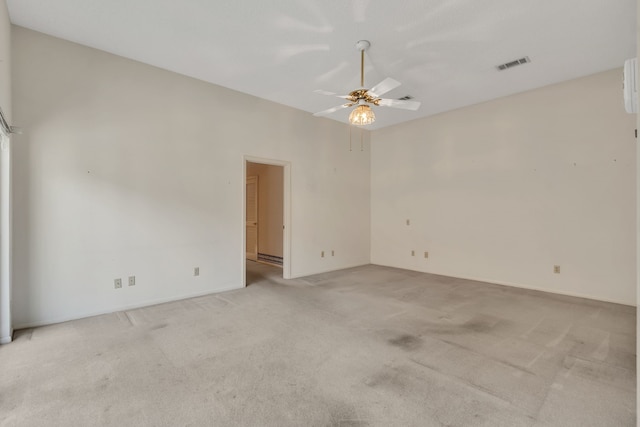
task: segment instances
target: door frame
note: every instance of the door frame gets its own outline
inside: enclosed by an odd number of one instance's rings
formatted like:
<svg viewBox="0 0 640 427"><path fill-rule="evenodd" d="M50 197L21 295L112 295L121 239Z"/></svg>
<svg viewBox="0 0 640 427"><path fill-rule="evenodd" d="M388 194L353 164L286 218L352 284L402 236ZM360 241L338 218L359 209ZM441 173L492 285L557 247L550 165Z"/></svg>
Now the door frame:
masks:
<svg viewBox="0 0 640 427"><path fill-rule="evenodd" d="M246 252L245 257L254 261L258 261L259 246L258 248L259 236L258 211L259 203L259 183L258 176L245 176L245 191L251 179L253 179L255 186L255 210L256 218L255 225L256 230L255 255L255 260L252 252L250 257L250 252ZM247 223L245 220L245 240L246 238ZM245 203L245 215L248 209ZM245 202L246 200L247 193L245 193ZM248 249L245 245L245 251ZM246 239L245 244L246 246Z"/></svg>
<svg viewBox="0 0 640 427"><path fill-rule="evenodd" d="M11 150L12 140L11 135L7 135L0 127L0 344L7 344L11 342L13 338L12 301L12 289L13 273L12 266L13 254L12 207L13 200L12 165L12 154Z"/></svg>
<svg viewBox="0 0 640 427"><path fill-rule="evenodd" d="M291 162L287 161L243 155L242 172L242 229L241 262L242 270L241 274L242 280L242 286L246 288L246 182L247 162L279 166L283 167L283 248L283 279L291 279L291 241L292 237L291 216Z"/></svg>

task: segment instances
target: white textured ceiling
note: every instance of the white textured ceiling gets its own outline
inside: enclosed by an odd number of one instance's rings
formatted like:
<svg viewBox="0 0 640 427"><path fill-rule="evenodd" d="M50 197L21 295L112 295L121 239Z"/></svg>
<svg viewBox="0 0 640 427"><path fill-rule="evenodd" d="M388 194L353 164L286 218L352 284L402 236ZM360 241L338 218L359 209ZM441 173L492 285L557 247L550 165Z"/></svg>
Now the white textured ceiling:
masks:
<svg viewBox="0 0 640 427"><path fill-rule="evenodd" d="M386 94L384 98L399 98L409 94L423 104L417 112L376 107L377 121L368 128L375 129L550 84L622 66L626 58L635 57L636 21L636 0L404 0L396 2L384 0L235 0L7 0L11 19L15 24L253 95L312 113L340 104L341 99L313 93L317 89L345 94L359 87L359 55L355 48L356 41L367 38L372 44L366 59L366 88L388 76L402 82L402 86ZM495 65L528 55L532 63L498 73ZM342 110L329 117L346 123L349 110Z"/></svg>

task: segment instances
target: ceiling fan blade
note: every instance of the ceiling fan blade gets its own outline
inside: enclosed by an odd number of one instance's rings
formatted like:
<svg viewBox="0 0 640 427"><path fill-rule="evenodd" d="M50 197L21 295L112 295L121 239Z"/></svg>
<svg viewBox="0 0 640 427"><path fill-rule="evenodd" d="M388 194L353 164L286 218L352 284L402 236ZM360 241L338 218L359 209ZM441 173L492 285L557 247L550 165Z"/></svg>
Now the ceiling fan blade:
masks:
<svg viewBox="0 0 640 427"><path fill-rule="evenodd" d="M321 89L317 89L313 91L314 93L322 95L326 95L330 96L332 95L336 95L336 93L334 92L326 91Z"/></svg>
<svg viewBox="0 0 640 427"><path fill-rule="evenodd" d="M351 97L350 95L339 95L333 92L326 91L319 89L312 91L317 94L331 96L335 96L339 98L348 99L352 98Z"/></svg>
<svg viewBox="0 0 640 427"><path fill-rule="evenodd" d="M354 104L348 103L346 104L345 104L330 108L313 114L313 116L320 116L327 115L344 108L348 108Z"/></svg>
<svg viewBox="0 0 640 427"><path fill-rule="evenodd" d="M380 99L376 105L389 107L410 110L414 110L412 111L418 110L421 105L421 102L415 101L409 101L390 99Z"/></svg>
<svg viewBox="0 0 640 427"><path fill-rule="evenodd" d="M379 83L368 91L369 94L374 97L378 97L396 88L401 85L401 83L391 78L387 78Z"/></svg>

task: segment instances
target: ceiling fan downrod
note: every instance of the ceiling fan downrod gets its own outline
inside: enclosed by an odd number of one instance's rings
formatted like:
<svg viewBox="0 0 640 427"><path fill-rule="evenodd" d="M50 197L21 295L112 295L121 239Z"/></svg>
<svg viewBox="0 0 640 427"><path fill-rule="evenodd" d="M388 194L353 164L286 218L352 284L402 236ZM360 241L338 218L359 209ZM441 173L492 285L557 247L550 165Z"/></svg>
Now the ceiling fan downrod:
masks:
<svg viewBox="0 0 640 427"><path fill-rule="evenodd" d="M356 47L361 53L361 88L364 88L364 54L366 50L370 47L370 42L367 40L361 40L356 43Z"/></svg>

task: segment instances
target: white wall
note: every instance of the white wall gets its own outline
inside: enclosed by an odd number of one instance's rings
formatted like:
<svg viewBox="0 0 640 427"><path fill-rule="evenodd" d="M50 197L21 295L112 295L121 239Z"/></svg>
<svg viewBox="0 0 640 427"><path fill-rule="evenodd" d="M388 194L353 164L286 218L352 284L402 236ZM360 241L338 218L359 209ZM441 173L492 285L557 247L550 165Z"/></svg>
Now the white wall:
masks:
<svg viewBox="0 0 640 427"><path fill-rule="evenodd" d="M0 0L0 104L6 116L10 119L12 113L11 104L11 26L7 7L6 0Z"/></svg>
<svg viewBox="0 0 640 427"><path fill-rule="evenodd" d="M284 202L284 168L281 166L247 162L247 176L258 176L258 252L262 254L266 254L274 256L283 257L283 224L284 214L283 210Z"/></svg>
<svg viewBox="0 0 640 427"><path fill-rule="evenodd" d="M640 255L640 197L636 196L636 283L636 390L640 390L640 377L637 372L640 372L640 359L637 355L640 354L640 311L637 310L640 306L640 267L638 267L638 255ZM640 58L640 0L636 0L636 58ZM636 195L640 189L640 150L636 150ZM636 393L636 421L640 412L640 393ZM640 114L636 114L636 129L640 129ZM640 105L640 99L638 99L638 105Z"/></svg>
<svg viewBox="0 0 640 427"><path fill-rule="evenodd" d="M293 277L369 263L369 154L367 145L364 152L348 150L348 129L345 125L263 100L21 28L13 27L14 117L26 131L15 142L15 322L17 327L63 320L145 304L238 287L242 284L244 155L290 161L292 180L292 273ZM115 290L112 279L136 275L136 287ZM320 258L321 250L337 250L334 258ZM200 277L191 277L194 266L200 266Z"/></svg>
<svg viewBox="0 0 640 427"><path fill-rule="evenodd" d="M10 342L12 338L11 299L11 283L12 279L11 266L11 236L11 142L5 137L4 142L0 146L0 344ZM11 63L11 26L5 0L0 0L0 105L10 125L12 124ZM0 141L2 141L2 135L0 135Z"/></svg>
<svg viewBox="0 0 640 427"><path fill-rule="evenodd" d="M624 112L621 84L622 70L610 71L376 131L371 137L372 173L372 263L537 289L629 304L636 303L636 248L635 117ZM552 273L556 264L561 266L561 274ZM421 255L429 250L428 260Z"/></svg>

